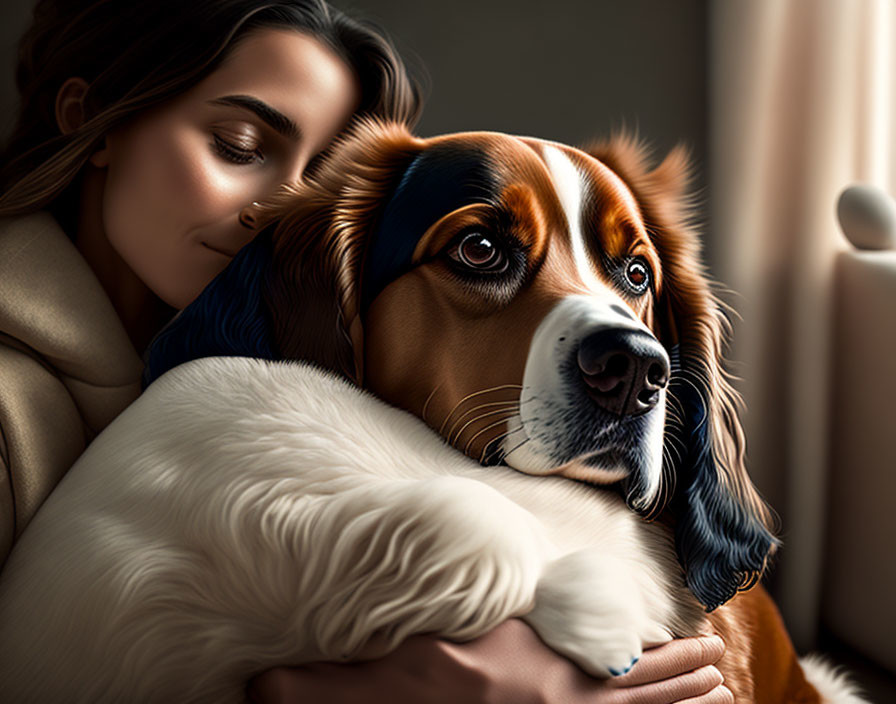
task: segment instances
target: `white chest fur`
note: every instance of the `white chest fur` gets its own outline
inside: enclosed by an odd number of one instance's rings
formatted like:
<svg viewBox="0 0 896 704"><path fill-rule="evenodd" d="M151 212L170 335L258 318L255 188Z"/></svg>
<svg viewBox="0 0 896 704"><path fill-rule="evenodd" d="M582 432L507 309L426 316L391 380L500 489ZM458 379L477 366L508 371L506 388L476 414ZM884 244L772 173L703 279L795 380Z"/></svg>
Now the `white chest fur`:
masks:
<svg viewBox="0 0 896 704"><path fill-rule="evenodd" d="M95 441L48 500L15 549L0 578L0 690L14 701L81 701L240 701L246 678L268 666L356 656L374 634L393 646L412 633L437 632L458 640L477 636L509 617L523 615L547 643L598 676L627 666L645 643L694 630L700 611L680 586L681 575L665 532L636 518L615 495L558 478L525 476L507 468L484 468L450 448L421 421L309 366L234 358L192 361L161 378Z"/></svg>

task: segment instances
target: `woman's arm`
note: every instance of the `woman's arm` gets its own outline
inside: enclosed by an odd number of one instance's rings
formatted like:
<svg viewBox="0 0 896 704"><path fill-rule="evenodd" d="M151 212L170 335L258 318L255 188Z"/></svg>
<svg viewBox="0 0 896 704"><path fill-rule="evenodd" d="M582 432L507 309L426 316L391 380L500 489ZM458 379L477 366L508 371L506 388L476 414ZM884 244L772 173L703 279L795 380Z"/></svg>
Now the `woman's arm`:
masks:
<svg viewBox="0 0 896 704"><path fill-rule="evenodd" d="M529 702L576 704L668 704L685 700L690 704L728 704L734 701L714 663L721 658L725 646L719 637L682 639L645 651L639 663L626 675L608 680L597 680L586 675L572 663L547 648L523 621L512 618L480 638L459 645L427 635L410 638L391 654L379 660L354 664L318 664L296 668L277 668L261 674L250 682L247 695L254 704L287 704L308 701L387 703L442 704L522 704Z"/></svg>

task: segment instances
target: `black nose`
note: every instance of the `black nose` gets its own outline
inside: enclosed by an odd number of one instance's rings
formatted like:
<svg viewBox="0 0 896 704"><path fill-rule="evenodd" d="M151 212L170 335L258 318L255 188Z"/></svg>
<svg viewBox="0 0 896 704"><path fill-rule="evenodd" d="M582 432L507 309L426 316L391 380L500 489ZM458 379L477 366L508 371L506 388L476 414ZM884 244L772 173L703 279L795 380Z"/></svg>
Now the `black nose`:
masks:
<svg viewBox="0 0 896 704"><path fill-rule="evenodd" d="M670 368L668 356L657 340L644 331L607 328L589 335L580 342L577 358L589 396L603 409L620 416L634 415L648 411L658 403L660 392L668 383Z"/></svg>

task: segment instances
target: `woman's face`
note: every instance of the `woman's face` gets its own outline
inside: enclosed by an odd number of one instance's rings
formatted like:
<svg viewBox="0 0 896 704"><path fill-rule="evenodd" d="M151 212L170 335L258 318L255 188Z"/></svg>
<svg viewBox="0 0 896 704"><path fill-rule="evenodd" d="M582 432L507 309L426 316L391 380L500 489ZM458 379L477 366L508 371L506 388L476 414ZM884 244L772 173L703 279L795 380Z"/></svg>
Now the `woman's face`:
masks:
<svg viewBox="0 0 896 704"><path fill-rule="evenodd" d="M329 48L309 36L294 31L269 29L248 35L214 72L184 94L144 114L108 136L104 148L91 157L93 164L107 168L102 205L103 224L110 244L136 276L164 301L178 310L190 303L256 233L240 221L241 211L274 192L281 183L299 179L310 160L327 146L347 122L361 99L353 70Z"/></svg>

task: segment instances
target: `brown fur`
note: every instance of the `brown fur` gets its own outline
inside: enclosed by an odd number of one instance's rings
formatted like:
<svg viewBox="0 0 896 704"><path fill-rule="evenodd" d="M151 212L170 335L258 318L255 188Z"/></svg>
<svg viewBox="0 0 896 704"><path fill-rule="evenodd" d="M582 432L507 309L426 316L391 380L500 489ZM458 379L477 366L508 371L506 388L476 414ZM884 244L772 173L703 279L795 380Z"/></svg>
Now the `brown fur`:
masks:
<svg viewBox="0 0 896 704"><path fill-rule="evenodd" d="M761 585L740 594L708 617L713 631L720 635L726 643L726 652L717 665L737 702L749 702L757 704L820 704L822 700L818 692L806 679L777 607Z"/></svg>
<svg viewBox="0 0 896 704"><path fill-rule="evenodd" d="M275 270L265 294L271 309L278 311L274 340L283 357L307 359L341 373L390 402L415 413L465 453L482 461L489 441L500 437L517 405L528 344L538 324L561 297L586 290L576 275L569 244L557 235L566 229L564 216L535 141L482 133L420 140L398 127L363 124L310 181L284 191L271 205ZM600 250L643 253L656 271L656 300L635 310L668 346L677 343L705 379L716 463L729 490L769 527L773 517L745 473L743 433L737 415L740 401L723 367L722 348L729 325L699 262L699 247L687 202L688 168L684 151L676 148L656 169L649 169L645 149L628 137L589 147L587 154L563 149L594 177L587 208L591 218L602 224ZM435 255L460 228L488 220L496 208L474 205L446 215L424 232L413 258L416 266L378 294L362 322L359 299L366 240L389 196L412 158L430 144L460 138L479 144L501 164L501 204L515 232L530 247L527 285L508 302L456 286ZM726 640L727 652L719 667L740 702L814 702L820 700L802 674L777 610L761 586L732 600L709 616L710 625ZM752 588L760 574L748 574L741 587Z"/></svg>
<svg viewBox="0 0 896 704"><path fill-rule="evenodd" d="M726 307L713 292L701 261L699 240L693 224L692 205L686 196L690 179L687 155L683 148L676 148L652 171L648 165L646 148L631 137L623 135L609 141L595 144L587 148L587 152L614 170L632 190L640 206L645 225L659 254L666 282L660 305L668 311L660 338L669 344L681 343L682 355L697 359L710 391L709 403L715 456L729 490L770 529L774 529L774 516L750 481L745 465L745 439L737 414L743 402L731 384L731 378L724 366L723 345L730 332L730 324L725 315ZM745 586L751 586L759 575L754 575Z"/></svg>
<svg viewBox="0 0 896 704"><path fill-rule="evenodd" d="M361 265L367 236L379 208L400 177L403 168L421 148L422 141L412 137L400 126L376 127L371 123L362 123L355 132L355 138L342 146L319 172L314 180L284 189L267 204L267 210L260 215L261 224L273 224L274 268L265 294L269 308L279 312L273 321L276 348L283 357L309 360L340 373L359 384L363 384L363 362L358 352L363 349L358 303Z"/></svg>

